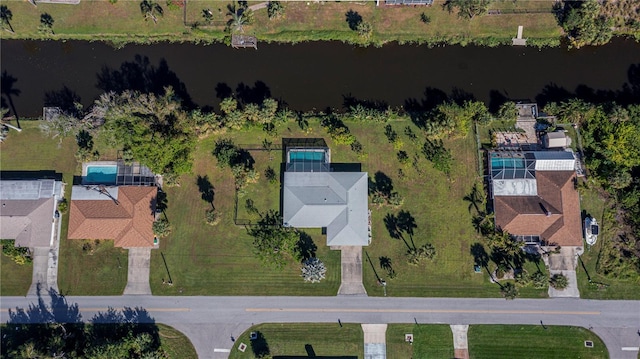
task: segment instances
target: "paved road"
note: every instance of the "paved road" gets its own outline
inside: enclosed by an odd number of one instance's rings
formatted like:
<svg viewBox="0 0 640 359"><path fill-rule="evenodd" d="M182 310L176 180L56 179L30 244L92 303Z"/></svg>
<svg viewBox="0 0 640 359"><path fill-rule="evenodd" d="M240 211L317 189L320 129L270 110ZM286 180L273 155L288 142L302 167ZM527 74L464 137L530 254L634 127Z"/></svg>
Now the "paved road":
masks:
<svg viewBox="0 0 640 359"><path fill-rule="evenodd" d="M192 340L200 358L225 358L228 354L222 351L232 348L231 336L237 337L254 323L277 322L337 322L339 318L344 323L412 323L485 324L525 324L568 325L592 328L607 344L612 359L625 358L637 358L637 351L622 350L623 347L638 347L640 343L640 301L603 301L566 298L544 299L517 299L509 302L503 299L433 298L328 297L171 297L149 296L114 296L110 297L66 297L68 305L77 304L83 320L88 321L96 313L104 310L108 307L121 308L125 306L145 308L155 321L169 324L184 332ZM7 308L27 308L31 303L38 305L37 297L1 297L0 321L5 323L8 319ZM58 305L55 309L57 319L65 315ZM49 306L50 297L42 300Z"/></svg>

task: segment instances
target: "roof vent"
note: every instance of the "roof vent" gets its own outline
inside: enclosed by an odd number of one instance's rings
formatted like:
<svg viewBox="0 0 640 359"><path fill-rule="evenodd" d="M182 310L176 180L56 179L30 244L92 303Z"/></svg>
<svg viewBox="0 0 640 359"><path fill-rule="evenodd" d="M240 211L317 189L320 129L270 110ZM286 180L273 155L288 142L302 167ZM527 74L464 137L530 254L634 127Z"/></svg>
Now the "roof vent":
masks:
<svg viewBox="0 0 640 359"><path fill-rule="evenodd" d="M546 214L547 217L551 216L552 213L549 211L547 211Z"/></svg>

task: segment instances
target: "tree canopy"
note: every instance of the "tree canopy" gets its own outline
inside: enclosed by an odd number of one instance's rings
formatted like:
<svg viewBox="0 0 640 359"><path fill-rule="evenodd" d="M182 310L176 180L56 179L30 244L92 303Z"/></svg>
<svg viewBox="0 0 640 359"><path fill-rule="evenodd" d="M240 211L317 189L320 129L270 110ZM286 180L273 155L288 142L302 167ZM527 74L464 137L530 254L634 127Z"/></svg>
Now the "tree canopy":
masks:
<svg viewBox="0 0 640 359"><path fill-rule="evenodd" d="M571 46L578 48L587 45L602 45L608 43L613 34L612 26L613 26L612 18L603 16L601 12L603 6L596 0L588 0L586 1L575 1L565 2L563 9L559 9L557 13L558 20L568 36Z"/></svg>
<svg viewBox="0 0 640 359"><path fill-rule="evenodd" d="M105 122L103 132L108 142L117 147L130 150L134 157L156 173L179 175L190 171L192 164L192 152L195 145L194 126L192 118L183 111L179 100L175 95L172 88L167 87L163 95L146 94L133 91L125 91L119 94L111 92L102 95L94 105L103 109Z"/></svg>

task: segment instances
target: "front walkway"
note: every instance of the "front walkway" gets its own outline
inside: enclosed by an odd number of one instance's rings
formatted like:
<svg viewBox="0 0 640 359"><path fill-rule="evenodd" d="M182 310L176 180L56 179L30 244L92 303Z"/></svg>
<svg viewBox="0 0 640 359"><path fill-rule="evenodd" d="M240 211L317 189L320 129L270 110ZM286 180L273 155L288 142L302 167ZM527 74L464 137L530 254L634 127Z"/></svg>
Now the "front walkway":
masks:
<svg viewBox="0 0 640 359"><path fill-rule="evenodd" d="M128 281L123 294L126 295L152 295L149 282L151 248L128 248Z"/></svg>
<svg viewBox="0 0 640 359"><path fill-rule="evenodd" d="M362 246L342 246L340 247L332 247L332 249L339 250L341 251L341 285L338 292L338 295L355 295L366 296L367 294L362 282Z"/></svg>
<svg viewBox="0 0 640 359"><path fill-rule="evenodd" d="M387 324L361 324L364 336L364 359L386 359L386 334Z"/></svg>
<svg viewBox="0 0 640 359"><path fill-rule="evenodd" d="M454 353L454 357L457 359L469 359L468 342L468 338L467 336L469 325L450 325L451 330L453 335Z"/></svg>

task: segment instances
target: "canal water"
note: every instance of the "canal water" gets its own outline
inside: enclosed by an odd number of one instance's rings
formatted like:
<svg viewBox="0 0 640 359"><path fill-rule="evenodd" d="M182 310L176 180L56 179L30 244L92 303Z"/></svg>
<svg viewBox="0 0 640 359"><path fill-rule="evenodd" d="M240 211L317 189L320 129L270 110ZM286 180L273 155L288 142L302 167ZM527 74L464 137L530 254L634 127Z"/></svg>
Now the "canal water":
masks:
<svg viewBox="0 0 640 359"><path fill-rule="evenodd" d="M558 99L577 93L586 98L619 96L629 102L640 102L640 43L619 39L605 46L570 50L561 48L541 49L518 47L503 47L497 48L448 46L431 49L423 46L389 44L381 48L362 48L335 42L313 42L294 45L260 44L258 49L233 49L222 44L208 45L162 43L151 45L129 45L119 50L100 42L70 41L31 41L1 40L1 55L3 102L9 104L7 94L20 117L41 115L43 103L54 104L75 99L88 106L103 91L130 88L158 92L165 84L174 86L180 95L193 105L215 107L221 98L233 93L247 101L256 101L266 95L283 100L292 108L299 110L342 108L348 99L382 101L393 106L423 105L446 96L458 98L473 97L491 104L506 98L537 100L541 102Z"/></svg>

